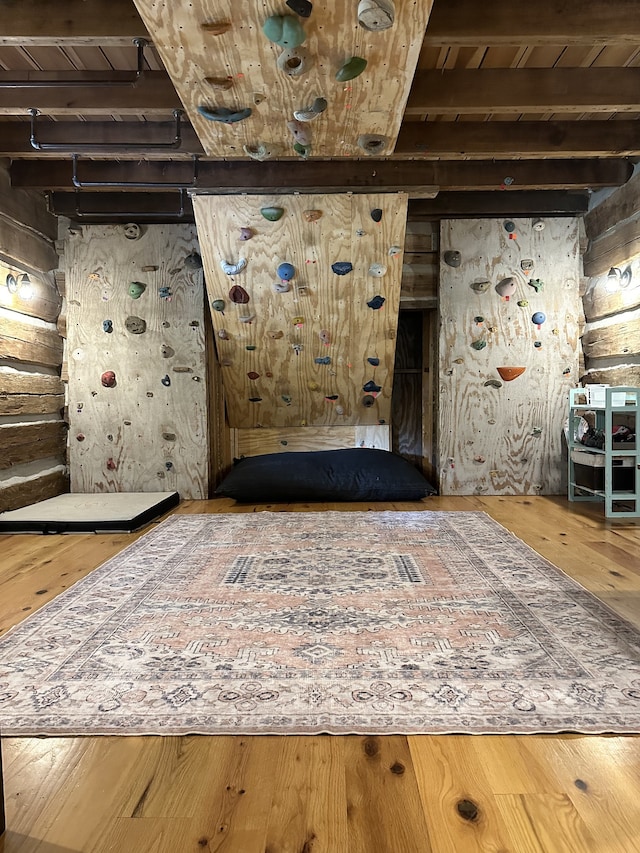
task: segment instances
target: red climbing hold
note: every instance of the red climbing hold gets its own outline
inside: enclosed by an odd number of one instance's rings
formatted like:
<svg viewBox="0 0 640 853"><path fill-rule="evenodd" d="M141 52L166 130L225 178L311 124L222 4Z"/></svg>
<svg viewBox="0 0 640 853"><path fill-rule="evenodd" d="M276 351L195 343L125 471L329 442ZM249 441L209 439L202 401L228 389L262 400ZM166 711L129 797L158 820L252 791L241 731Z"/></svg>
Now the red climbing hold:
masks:
<svg viewBox="0 0 640 853"><path fill-rule="evenodd" d="M115 387L116 383L116 374L112 371L105 371L101 377L101 382L104 387L110 388Z"/></svg>

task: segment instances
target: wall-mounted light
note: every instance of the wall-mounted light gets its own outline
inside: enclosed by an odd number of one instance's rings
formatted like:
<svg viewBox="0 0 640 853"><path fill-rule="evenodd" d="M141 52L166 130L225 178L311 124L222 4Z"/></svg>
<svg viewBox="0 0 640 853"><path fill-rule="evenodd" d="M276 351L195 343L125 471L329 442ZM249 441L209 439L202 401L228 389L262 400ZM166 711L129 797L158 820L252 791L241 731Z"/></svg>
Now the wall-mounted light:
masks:
<svg viewBox="0 0 640 853"><path fill-rule="evenodd" d="M17 295L23 300L28 301L32 299L34 294L34 289L28 274L24 273L18 277L17 286Z"/></svg>
<svg viewBox="0 0 640 853"><path fill-rule="evenodd" d="M620 289L620 284L622 273L619 267L611 267L607 275L607 278L605 284L605 288L608 293L613 293Z"/></svg>

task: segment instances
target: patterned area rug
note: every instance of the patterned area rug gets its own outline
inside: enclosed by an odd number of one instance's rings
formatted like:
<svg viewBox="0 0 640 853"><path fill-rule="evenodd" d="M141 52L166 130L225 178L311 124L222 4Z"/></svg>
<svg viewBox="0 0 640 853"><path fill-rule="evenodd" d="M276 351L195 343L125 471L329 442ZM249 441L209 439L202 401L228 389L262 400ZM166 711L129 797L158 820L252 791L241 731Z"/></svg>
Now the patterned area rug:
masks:
<svg viewBox="0 0 640 853"><path fill-rule="evenodd" d="M74 734L209 734L374 733L640 732L640 633L484 513L392 512L269 513L172 516L12 630L0 642L0 731L5 735Z"/></svg>

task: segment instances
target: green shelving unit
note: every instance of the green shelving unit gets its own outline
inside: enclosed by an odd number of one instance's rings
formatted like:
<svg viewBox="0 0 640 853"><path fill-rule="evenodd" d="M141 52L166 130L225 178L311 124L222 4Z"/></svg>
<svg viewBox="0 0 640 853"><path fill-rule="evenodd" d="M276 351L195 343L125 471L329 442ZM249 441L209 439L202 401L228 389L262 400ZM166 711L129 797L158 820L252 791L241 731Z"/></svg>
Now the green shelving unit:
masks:
<svg viewBox="0 0 640 853"><path fill-rule="evenodd" d="M604 514L606 519L640 518L640 448L637 429L640 410L640 388L624 386L602 387L570 389L568 432L568 501L601 501L604 505ZM593 422L595 430L604 434L603 448L585 446L580 440L581 426L584 420ZM615 426L627 426L635 436L634 441L614 441L613 431Z"/></svg>

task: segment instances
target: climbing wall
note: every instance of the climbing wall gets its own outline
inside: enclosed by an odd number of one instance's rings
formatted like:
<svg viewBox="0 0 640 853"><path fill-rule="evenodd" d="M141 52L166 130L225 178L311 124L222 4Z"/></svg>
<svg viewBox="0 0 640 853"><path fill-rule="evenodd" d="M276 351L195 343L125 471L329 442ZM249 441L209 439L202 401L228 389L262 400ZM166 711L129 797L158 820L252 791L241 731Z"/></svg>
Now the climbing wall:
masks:
<svg viewBox="0 0 640 853"><path fill-rule="evenodd" d="M578 220L564 219L472 220L443 221L441 225L439 432L440 481L442 494L559 494L563 472L562 431L567 409L568 389L578 384L579 265Z"/></svg>
<svg viewBox="0 0 640 853"><path fill-rule="evenodd" d="M407 195L401 194L260 196L194 196L194 208L203 257L217 351L222 370L228 423L233 428L346 427L372 428L382 425L388 433L407 203ZM369 436L363 435L365 446L372 446Z"/></svg>
<svg viewBox="0 0 640 853"><path fill-rule="evenodd" d="M178 490L184 499L208 497L208 449L204 331L203 277L194 225L140 226L90 225L72 229L66 248L67 271L70 452L71 491L92 493Z"/></svg>
<svg viewBox="0 0 640 853"><path fill-rule="evenodd" d="M297 156L292 147L297 140L302 156L336 157L391 154L393 150L432 6L432 0L371 0L363 10L356 0L346 3L294 0L289 4L273 0L257 3L250 0L174 0L170 3L153 0L136 0L136 4L207 155L232 158L249 156L244 146L253 154L276 157ZM295 136L287 125L299 110L311 118ZM326 101L326 108L318 113L318 97ZM365 60L367 65L359 76L352 76Z"/></svg>

